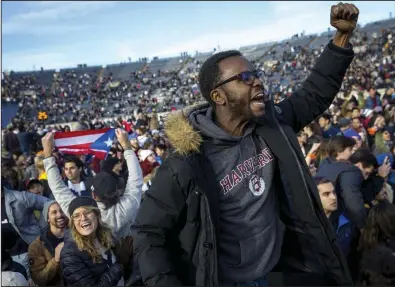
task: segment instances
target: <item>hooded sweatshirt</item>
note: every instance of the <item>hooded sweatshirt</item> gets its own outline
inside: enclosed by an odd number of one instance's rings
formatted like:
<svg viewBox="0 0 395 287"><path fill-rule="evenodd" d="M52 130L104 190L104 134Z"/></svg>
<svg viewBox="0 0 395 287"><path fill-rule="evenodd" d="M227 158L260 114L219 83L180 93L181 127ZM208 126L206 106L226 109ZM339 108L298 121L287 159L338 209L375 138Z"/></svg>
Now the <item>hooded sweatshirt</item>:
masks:
<svg viewBox="0 0 395 287"><path fill-rule="evenodd" d="M45 203L42 211L42 215L43 219L46 224L47 226L48 224L48 215L50 206L58 202L55 202L57 201L51 200Z"/></svg>
<svg viewBox="0 0 395 287"><path fill-rule="evenodd" d="M273 178L276 164L276 160L263 139L257 136L255 132L255 124L251 123L247 128L244 136L238 137L229 135L215 124L213 109L211 108L196 111L191 114L189 119L192 124L204 136L203 152L212 164L220 194L220 212L218 262L220 281L230 283L252 281L266 276L276 264L280 257L284 229L278 215L276 193L273 184Z"/></svg>

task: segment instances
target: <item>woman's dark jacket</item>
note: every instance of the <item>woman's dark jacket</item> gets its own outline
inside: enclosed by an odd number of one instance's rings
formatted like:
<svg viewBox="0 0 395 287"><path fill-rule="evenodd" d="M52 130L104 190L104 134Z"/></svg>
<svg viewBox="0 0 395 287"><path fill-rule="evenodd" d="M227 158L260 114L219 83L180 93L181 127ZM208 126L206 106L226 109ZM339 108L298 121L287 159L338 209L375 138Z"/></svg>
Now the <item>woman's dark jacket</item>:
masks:
<svg viewBox="0 0 395 287"><path fill-rule="evenodd" d="M87 252L79 250L76 244L73 240L69 232L67 232L65 236L65 242L61 254L60 262L62 271L66 285L73 286L116 286L121 279L124 273L123 267L118 263L108 265L105 260L99 263L94 263L91 257Z"/></svg>
<svg viewBox="0 0 395 287"><path fill-rule="evenodd" d="M143 280L146 285L172 285L219 286L217 254L219 223L219 192L212 167L201 151L202 136L188 123L188 117L192 111L209 108L207 104L167 116L166 132L176 152L168 157L160 167L153 181L151 189L147 191L133 227L134 246ZM302 88L276 106L271 101L266 104L266 117L257 123L256 133L262 137L278 161L273 181L278 190L280 206L280 217L286 228L281 258L278 267L283 273L286 284L295 284L293 275L302 273L320 277L321 281L309 282L314 284L353 285L346 261L336 242L336 234L323 211L318 191L307 166L295 134L329 108L339 90L346 71L352 61L354 55L351 49L342 49L330 43L323 52Z"/></svg>

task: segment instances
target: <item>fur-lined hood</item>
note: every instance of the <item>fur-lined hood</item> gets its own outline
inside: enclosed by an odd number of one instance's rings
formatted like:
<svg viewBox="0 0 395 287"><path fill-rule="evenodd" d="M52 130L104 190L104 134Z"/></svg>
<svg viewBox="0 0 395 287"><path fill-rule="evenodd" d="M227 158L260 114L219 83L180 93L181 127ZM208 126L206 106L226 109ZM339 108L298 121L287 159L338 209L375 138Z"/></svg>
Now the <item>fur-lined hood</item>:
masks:
<svg viewBox="0 0 395 287"><path fill-rule="evenodd" d="M165 131L168 138L171 144L177 153L182 155L186 155L193 152L197 152L200 150L200 146L203 141L203 138L200 132L195 129L190 123L188 118L192 112L199 110L203 110L209 107L209 103L198 103L200 104L193 105L186 108L172 113L168 115L165 124Z"/></svg>

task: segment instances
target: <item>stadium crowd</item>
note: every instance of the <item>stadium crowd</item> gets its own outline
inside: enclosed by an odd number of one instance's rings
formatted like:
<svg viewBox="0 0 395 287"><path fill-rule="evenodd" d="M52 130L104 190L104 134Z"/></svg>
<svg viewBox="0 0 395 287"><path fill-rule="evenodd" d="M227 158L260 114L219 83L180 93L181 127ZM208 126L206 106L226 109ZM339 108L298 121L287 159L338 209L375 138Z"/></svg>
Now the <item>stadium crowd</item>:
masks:
<svg viewBox="0 0 395 287"><path fill-rule="evenodd" d="M195 88L202 63L194 58L184 71L159 71L141 70L130 75L130 80L117 80L111 74L98 78L95 73L76 74L73 70L61 74L48 85L38 84L33 76L26 75L16 81L6 76L2 81L2 101L20 103L18 114L2 133L1 196L2 210L2 280L12 286L60 286L64 285L105 286L122 286L143 285L150 278L141 278L138 265L133 255L133 238L130 228L159 168L175 150L167 134L164 112L176 113L179 109L201 102L203 98ZM341 89L329 109L297 134L298 143L317 185L323 209L335 231L339 246L347 261L354 282L369 285L395 285L395 144L395 54L394 29L384 29L371 37L362 31L356 31L351 41L358 51L344 78ZM259 61L252 61L256 68L266 68L265 89L275 103L280 103L298 89L324 50L323 46L317 49L301 48L286 49L274 66L269 68ZM55 132L102 129L107 127L116 129L116 136L106 159L100 160L91 155L68 155L60 153L54 145L53 138ZM41 122L34 119L31 112L32 108L47 111L49 121ZM157 88L164 91L165 99L160 102L154 92ZM33 97L19 92L27 89L37 91ZM58 123L79 122L71 126ZM165 74L167 81L157 80Z"/></svg>

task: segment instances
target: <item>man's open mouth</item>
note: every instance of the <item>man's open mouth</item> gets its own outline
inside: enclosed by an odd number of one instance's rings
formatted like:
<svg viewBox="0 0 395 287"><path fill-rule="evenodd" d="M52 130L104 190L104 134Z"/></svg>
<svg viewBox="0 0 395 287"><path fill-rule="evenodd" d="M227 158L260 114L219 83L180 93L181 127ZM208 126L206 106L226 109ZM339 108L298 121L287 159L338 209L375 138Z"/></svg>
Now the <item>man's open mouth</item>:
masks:
<svg viewBox="0 0 395 287"><path fill-rule="evenodd" d="M255 95L251 98L251 102L259 104L263 104L264 102L264 94L262 93L260 93Z"/></svg>

